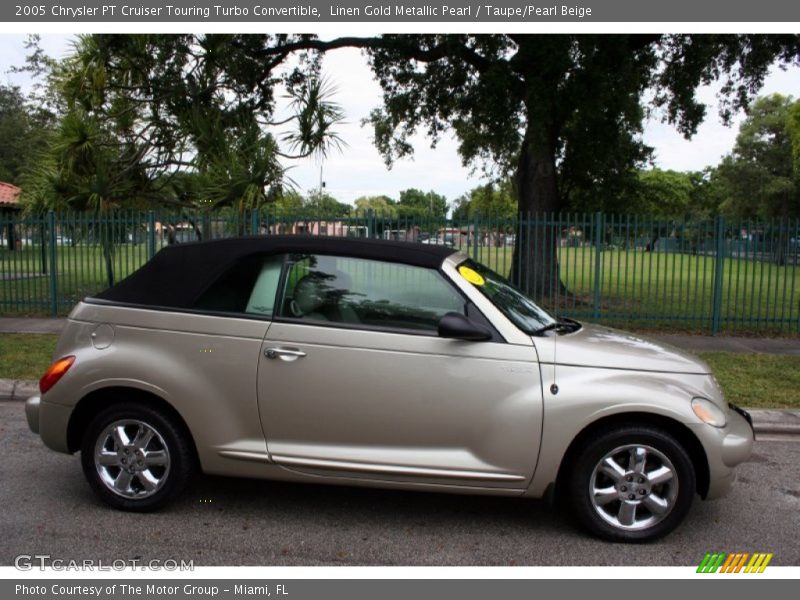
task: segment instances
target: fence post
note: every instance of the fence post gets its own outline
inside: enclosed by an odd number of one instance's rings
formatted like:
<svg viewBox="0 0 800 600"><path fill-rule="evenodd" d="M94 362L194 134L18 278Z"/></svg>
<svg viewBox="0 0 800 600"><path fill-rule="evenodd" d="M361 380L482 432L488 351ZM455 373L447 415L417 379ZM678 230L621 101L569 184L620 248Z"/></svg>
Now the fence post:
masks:
<svg viewBox="0 0 800 600"><path fill-rule="evenodd" d="M156 252L156 243L155 212L149 209L147 217L148 218L147 233L148 238L147 242L148 260L153 258Z"/></svg>
<svg viewBox="0 0 800 600"><path fill-rule="evenodd" d="M259 212L257 208L253 208L255 209L251 209L250 230L251 235L256 236L259 232Z"/></svg>
<svg viewBox="0 0 800 600"><path fill-rule="evenodd" d="M473 259L476 261L480 261L479 246L480 217L476 213L473 223L473 228L472 232L473 236Z"/></svg>
<svg viewBox="0 0 800 600"><path fill-rule="evenodd" d="M714 271L714 284L713 288L711 333L715 336L719 333L721 320L723 289L724 261L725 257L725 221L723 216L718 216L716 224L716 235Z"/></svg>
<svg viewBox="0 0 800 600"><path fill-rule="evenodd" d="M593 291L593 318L596 322L600 317L601 307L601 292L602 260L603 224L603 212L596 212L595 217L595 243L594 245L595 255Z"/></svg>
<svg viewBox="0 0 800 600"><path fill-rule="evenodd" d="M51 313L53 317L57 317L58 311L57 267L56 264L57 257L56 240L56 227L55 214L52 210L47 212L47 222L49 245L50 281Z"/></svg>

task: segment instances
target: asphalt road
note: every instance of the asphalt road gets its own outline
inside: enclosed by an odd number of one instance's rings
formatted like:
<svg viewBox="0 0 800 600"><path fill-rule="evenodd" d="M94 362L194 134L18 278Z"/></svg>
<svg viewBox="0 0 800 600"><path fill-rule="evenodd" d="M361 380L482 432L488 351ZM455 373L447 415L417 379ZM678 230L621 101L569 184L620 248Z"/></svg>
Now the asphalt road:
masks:
<svg viewBox="0 0 800 600"><path fill-rule="evenodd" d="M774 552L774 565L800 565L800 443L783 441L757 442L753 461L741 466L739 480L728 497L712 502L696 501L686 522L664 540L646 545L621 545L598 541L577 530L566 514L541 502L517 499L457 496L203 477L180 500L160 513L140 515L118 512L99 505L84 481L77 456L60 455L46 449L25 424L22 403L0 402L0 565L11 565L18 554L46 554L62 560L173 559L193 560L196 565L697 565L707 551Z"/></svg>

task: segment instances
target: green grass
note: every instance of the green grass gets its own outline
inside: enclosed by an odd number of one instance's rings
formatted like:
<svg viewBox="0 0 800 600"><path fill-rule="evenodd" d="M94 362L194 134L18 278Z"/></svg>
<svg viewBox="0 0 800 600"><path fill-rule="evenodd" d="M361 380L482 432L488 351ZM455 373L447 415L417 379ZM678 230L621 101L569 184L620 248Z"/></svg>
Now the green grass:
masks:
<svg viewBox="0 0 800 600"><path fill-rule="evenodd" d="M0 378L13 379L38 380L50 364L58 336L43 334L0 334Z"/></svg>
<svg viewBox="0 0 800 600"><path fill-rule="evenodd" d="M594 247L565 247L558 250L562 277L571 294L559 302L559 312L565 315L629 328L666 329L710 332L716 261L711 256L610 248L601 252L600 312L595 315L594 298L596 257ZM800 266L780 266L767 262L729 258L724 260L721 299L722 331L728 333L797 333L800 329ZM0 250L0 314L33 315L51 314L50 277L41 273L41 254L38 247L27 246L19 251ZM107 283L101 249L96 246L57 246L57 282L58 312L65 315L76 302L105 288ZM147 261L146 244L116 244L114 258L115 275L117 282ZM502 274L509 274L512 262L512 247L469 247L473 257Z"/></svg>
<svg viewBox="0 0 800 600"><path fill-rule="evenodd" d="M6 249L0 250L0 271L4 276L0 281L0 314L51 315L50 275L41 268L42 260L40 248L27 246L19 250L11 252ZM79 301L108 287L104 258L101 248L96 246L58 246L56 256L58 309L60 314L65 314ZM147 259L146 244L122 244L116 246L113 258L115 280L119 281L145 263Z"/></svg>
<svg viewBox="0 0 800 600"><path fill-rule="evenodd" d="M714 352L700 355L712 368L728 400L743 407L758 408L789 408L800 409L800 356ZM37 380L49 365L58 336L41 334L0 334L0 378Z"/></svg>
<svg viewBox="0 0 800 600"><path fill-rule="evenodd" d="M712 352L699 355L709 363L723 390L727 400L743 407L756 408L787 408L800 409L800 356L787 356L783 355Z"/></svg>
<svg viewBox="0 0 800 600"><path fill-rule="evenodd" d="M632 328L697 330L710 331L714 291L715 261L713 256L673 252L649 252L611 248L602 251L599 262L601 275L600 318L594 318L595 252L593 247L560 248L559 259L562 278L571 295L559 301L559 311L566 315ZM780 266L773 263L726 257L722 266L721 311L722 331L727 333L765 331L776 332L800 332L800 268L794 265ZM477 253L469 252L477 259L499 273L509 275L512 262L512 248L479 248Z"/></svg>

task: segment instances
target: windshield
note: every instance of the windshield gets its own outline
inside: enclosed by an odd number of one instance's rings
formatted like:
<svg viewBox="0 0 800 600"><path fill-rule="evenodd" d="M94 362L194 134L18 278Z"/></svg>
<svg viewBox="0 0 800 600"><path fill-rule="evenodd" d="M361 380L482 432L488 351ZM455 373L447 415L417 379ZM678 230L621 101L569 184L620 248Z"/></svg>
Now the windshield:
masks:
<svg viewBox="0 0 800 600"><path fill-rule="evenodd" d="M458 271L485 296L510 320L518 327L525 332L532 335L544 327L551 326L556 323L555 319L507 280L487 267L469 259L459 264Z"/></svg>

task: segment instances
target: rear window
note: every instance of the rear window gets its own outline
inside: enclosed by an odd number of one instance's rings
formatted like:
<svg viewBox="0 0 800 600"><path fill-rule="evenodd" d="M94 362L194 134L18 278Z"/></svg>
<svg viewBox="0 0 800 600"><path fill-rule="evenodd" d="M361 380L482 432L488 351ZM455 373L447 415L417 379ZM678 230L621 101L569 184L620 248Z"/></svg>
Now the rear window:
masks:
<svg viewBox="0 0 800 600"><path fill-rule="evenodd" d="M283 262L283 255L257 255L244 258L217 279L197 300L192 308L205 311L241 313L268 316L272 316Z"/></svg>

